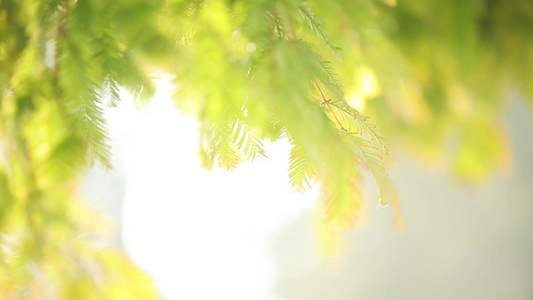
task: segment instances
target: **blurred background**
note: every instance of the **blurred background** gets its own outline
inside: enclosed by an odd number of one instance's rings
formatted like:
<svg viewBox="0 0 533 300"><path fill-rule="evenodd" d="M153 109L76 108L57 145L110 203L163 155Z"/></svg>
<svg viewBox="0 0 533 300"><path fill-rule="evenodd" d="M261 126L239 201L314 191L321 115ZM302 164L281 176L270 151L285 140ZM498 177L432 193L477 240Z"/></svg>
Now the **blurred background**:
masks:
<svg viewBox="0 0 533 300"><path fill-rule="evenodd" d="M412 0L204 0L146 0L124 1L84 0L0 0L0 299L39 299L192 299L532 299L532 192L533 1L517 0L428 1ZM318 183L304 193L295 193L313 172Z"/></svg>
<svg viewBox="0 0 533 300"><path fill-rule="evenodd" d="M518 94L509 94L509 106L505 112L505 129L508 134L513 160L512 166L506 171L495 174L483 185L466 184L450 175L445 168L427 166L412 155L396 151L397 166L392 169L391 177L400 197L406 228L403 232L394 226L392 207L376 208L377 194L371 187L364 192L370 201L365 217L352 232L347 233L340 250L334 257L325 257L321 252L316 226L317 187L302 194L291 192L287 172L289 145L282 141L265 145L270 159L244 164L231 171L216 169L212 173L201 169L196 146L196 124L175 110L170 100L171 88L167 81L159 81L157 93L150 105L140 110L124 101L119 107L106 110L114 149L114 170L105 171L98 167L92 169L85 180L84 193L95 205L105 210L117 224L116 242L122 244L135 262L153 276L164 299L512 299L531 299L533 272L533 184L533 128L531 113Z"/></svg>

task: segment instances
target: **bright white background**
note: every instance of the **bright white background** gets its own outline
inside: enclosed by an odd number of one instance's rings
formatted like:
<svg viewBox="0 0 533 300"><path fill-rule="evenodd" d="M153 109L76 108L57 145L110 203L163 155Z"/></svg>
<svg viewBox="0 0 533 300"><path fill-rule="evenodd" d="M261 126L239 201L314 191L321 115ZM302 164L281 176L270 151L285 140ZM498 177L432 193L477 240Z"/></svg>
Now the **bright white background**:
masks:
<svg viewBox="0 0 533 300"><path fill-rule="evenodd" d="M181 115L170 100L172 89L167 80L161 78L158 82L158 92L147 107L137 109L128 93L122 93L123 100L118 108L107 109L107 119L113 141L114 169L111 173L90 176L89 194L98 205L108 210L122 210L114 213L116 219L122 217L122 240L126 250L135 261L155 278L163 295L169 299L228 299L276 299L270 292L275 282L275 268L268 255L267 244L272 232L303 213L311 209L317 196L316 189L303 194L291 193L287 170L290 147L286 141L265 144L269 159L259 159L254 163L244 163L231 172L216 168L212 172L202 169L197 155L198 135L195 122ZM121 207L107 203L109 194L98 189L114 190L105 179L114 178L114 182L121 187L123 200Z"/></svg>

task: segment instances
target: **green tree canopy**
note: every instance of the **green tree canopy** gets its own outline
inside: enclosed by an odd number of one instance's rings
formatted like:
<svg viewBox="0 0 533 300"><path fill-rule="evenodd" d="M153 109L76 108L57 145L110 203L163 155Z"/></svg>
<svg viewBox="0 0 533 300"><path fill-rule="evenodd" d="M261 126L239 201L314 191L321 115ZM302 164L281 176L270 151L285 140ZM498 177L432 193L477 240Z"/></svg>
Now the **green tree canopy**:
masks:
<svg viewBox="0 0 533 300"><path fill-rule="evenodd" d="M287 139L293 146L290 157L290 182L296 191L304 190L313 181L320 185L325 223L332 232L350 228L362 210L362 172L370 171L379 189L379 205L391 203L398 209L398 202L386 173L393 161L388 142L412 150L422 157L450 165L453 172L476 183L508 163L507 140L501 125L506 93L516 89L533 100L533 34L533 2L520 0L427 1L407 0L260 0L248 1L226 0L0 0L0 250L0 294L3 298L144 299L155 298L155 290L142 272L136 270L120 251L108 247L101 249L92 242L103 232L93 216L76 195L76 181L94 161L109 167L110 150L103 110L120 102L118 88L124 88L134 94L139 105L146 103L154 92L153 74L173 74L176 87L175 103L179 109L195 117L200 126L199 152L205 167L235 168L242 161L266 155L261 141ZM451 149L451 157L443 151Z"/></svg>

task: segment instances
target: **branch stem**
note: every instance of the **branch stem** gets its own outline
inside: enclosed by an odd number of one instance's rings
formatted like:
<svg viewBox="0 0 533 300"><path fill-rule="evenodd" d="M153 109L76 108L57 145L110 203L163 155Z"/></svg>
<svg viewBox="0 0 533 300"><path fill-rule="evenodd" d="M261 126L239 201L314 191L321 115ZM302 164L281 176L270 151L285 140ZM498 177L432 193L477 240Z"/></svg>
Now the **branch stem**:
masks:
<svg viewBox="0 0 533 300"><path fill-rule="evenodd" d="M326 105L332 114L335 119L337 123L340 127L340 130L346 132L347 130L345 129L335 113L332 108L330 103L331 101L331 99L327 99L324 93L317 82L315 81L314 83L318 90L322 98L322 101L319 101L321 105Z"/></svg>

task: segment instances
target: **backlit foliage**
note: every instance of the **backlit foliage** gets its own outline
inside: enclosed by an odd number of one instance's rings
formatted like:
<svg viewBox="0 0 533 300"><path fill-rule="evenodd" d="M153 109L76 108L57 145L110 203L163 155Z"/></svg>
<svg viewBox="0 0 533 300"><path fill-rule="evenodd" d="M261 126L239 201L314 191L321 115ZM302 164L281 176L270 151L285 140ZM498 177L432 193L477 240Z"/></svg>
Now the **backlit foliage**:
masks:
<svg viewBox="0 0 533 300"><path fill-rule="evenodd" d="M290 154L289 181L296 191L305 190L313 181L320 185L324 221L330 233L349 228L362 212L362 173L369 170L379 189L379 205L393 204L398 209L396 196L387 176L387 167L395 162L378 124L388 138L428 159L442 161L463 178L479 182L492 171L507 164L507 142L500 124L506 93L513 87L533 99L533 9L533 2L520 0L429 1L411 0L251 0L137 0L121 1L87 0L0 0L0 293L3 299L154 299L156 295L148 280L117 250L98 246L97 237L103 234L95 216L75 196L77 178L95 161L109 167L110 150L103 110L119 103L118 88L128 89L142 106L155 91L149 74L166 73L175 75L177 107L198 119L201 136L199 153L205 167L235 168L242 161L267 156L261 141L285 138L294 146ZM453 160L444 160L444 148L453 148Z"/></svg>

